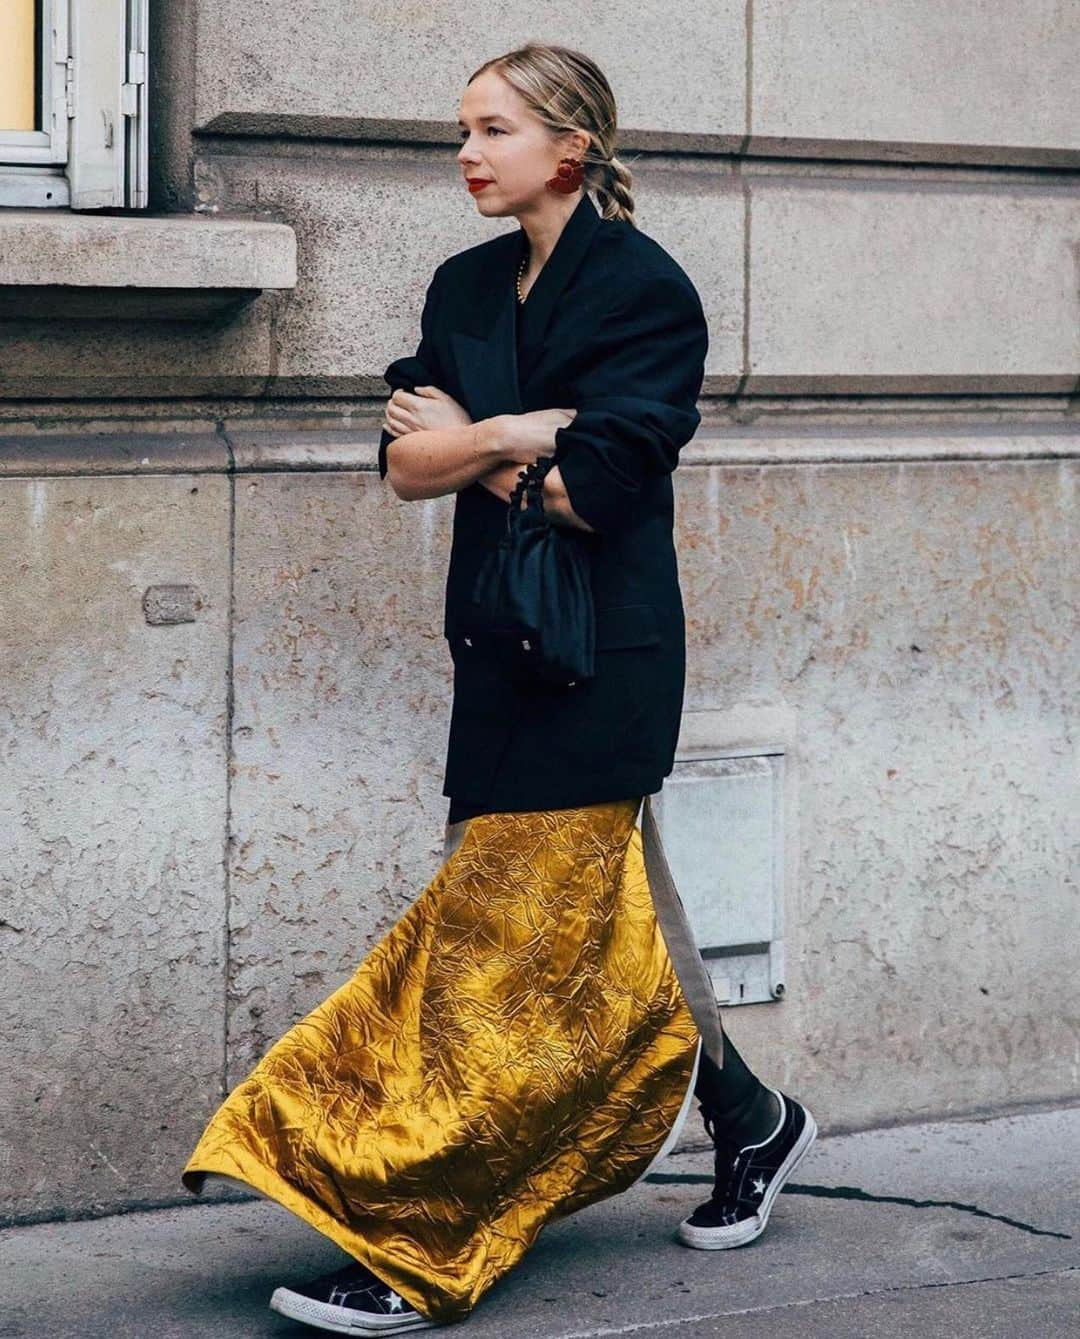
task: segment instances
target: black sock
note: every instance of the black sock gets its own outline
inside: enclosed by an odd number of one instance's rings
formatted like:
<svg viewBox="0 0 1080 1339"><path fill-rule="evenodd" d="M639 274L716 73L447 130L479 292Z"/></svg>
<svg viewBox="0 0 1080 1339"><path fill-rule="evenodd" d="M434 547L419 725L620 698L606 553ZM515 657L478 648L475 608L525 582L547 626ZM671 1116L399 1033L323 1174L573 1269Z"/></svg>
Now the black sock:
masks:
<svg viewBox="0 0 1080 1339"><path fill-rule="evenodd" d="M724 1040L723 1068L719 1068L702 1049L694 1094L714 1115L717 1129L746 1143L757 1142L771 1135L776 1126L780 1112L779 1099L751 1071L725 1031Z"/></svg>

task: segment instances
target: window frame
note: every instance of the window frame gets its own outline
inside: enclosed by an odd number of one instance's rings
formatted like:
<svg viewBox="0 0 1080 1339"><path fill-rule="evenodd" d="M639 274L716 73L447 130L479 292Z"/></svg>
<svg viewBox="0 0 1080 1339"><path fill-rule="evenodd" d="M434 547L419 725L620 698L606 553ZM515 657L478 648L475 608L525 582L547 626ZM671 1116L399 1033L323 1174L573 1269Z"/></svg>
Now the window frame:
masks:
<svg viewBox="0 0 1080 1339"><path fill-rule="evenodd" d="M45 207L90 210L108 208L144 209L148 203L148 40L149 0L40 0L41 31L38 57L41 62L40 112L42 131L0 131L0 207Z"/></svg>
<svg viewBox="0 0 1080 1339"><path fill-rule="evenodd" d="M70 45L69 9L67 0L38 0L41 27L37 57L41 64L41 86L39 92L38 114L44 128L40 130L26 131L0 129L0 171L21 166L46 166L66 163L68 159L68 96Z"/></svg>

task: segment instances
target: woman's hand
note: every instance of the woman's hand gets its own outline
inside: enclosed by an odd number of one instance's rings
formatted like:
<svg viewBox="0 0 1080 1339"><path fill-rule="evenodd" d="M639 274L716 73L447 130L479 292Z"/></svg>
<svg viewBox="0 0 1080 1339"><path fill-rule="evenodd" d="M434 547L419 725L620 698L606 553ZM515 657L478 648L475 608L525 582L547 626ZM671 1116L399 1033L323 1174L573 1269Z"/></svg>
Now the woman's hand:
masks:
<svg viewBox="0 0 1080 1339"><path fill-rule="evenodd" d="M402 389L395 390L387 403L382 427L396 437L413 431L443 428L471 424L473 420L465 408L451 396L436 386L416 386L415 394Z"/></svg>
<svg viewBox="0 0 1080 1339"><path fill-rule="evenodd" d="M577 413L575 409L550 408L521 414L507 414L499 416L499 448L503 461L524 465L533 464L540 458L555 455L555 431L569 424Z"/></svg>
<svg viewBox="0 0 1080 1339"><path fill-rule="evenodd" d="M501 414L492 420L494 435L498 445L498 462L475 480L504 501L509 501L509 495L519 481L519 474L524 467L554 455L556 446L554 436L557 430L571 421L577 410L553 408L519 414ZM545 501L552 495L545 483ZM549 474L557 472L557 466Z"/></svg>

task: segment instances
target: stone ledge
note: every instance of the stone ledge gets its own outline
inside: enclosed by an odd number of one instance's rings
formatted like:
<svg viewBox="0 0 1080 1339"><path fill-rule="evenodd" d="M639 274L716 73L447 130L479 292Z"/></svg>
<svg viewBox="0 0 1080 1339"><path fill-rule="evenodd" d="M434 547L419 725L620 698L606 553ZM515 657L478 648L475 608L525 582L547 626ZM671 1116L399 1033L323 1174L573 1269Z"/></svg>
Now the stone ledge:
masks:
<svg viewBox="0 0 1080 1339"><path fill-rule="evenodd" d="M108 430L97 420L80 434L72 423L59 432L37 430L24 423L0 424L0 479L66 476L298 473L376 473L379 427L373 423L324 428L252 423L227 417L147 432L117 421ZM992 423L853 424L849 423L705 424L681 453L679 468L796 466L997 463L1026 464L1080 460L1080 431L1073 422L1002 422Z"/></svg>
<svg viewBox="0 0 1080 1339"><path fill-rule="evenodd" d="M245 305L265 290L293 290L297 281L296 236L288 224L245 218L226 218L197 215L103 215L80 212L0 208L0 319L124 317L191 320L210 317Z"/></svg>

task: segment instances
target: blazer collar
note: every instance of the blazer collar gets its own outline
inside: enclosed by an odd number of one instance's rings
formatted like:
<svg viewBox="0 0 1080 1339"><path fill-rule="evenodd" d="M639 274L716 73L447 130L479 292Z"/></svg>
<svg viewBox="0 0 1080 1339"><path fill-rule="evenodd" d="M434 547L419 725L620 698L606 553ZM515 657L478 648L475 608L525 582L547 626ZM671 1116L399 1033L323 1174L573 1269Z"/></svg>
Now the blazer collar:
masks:
<svg viewBox="0 0 1080 1339"><path fill-rule="evenodd" d="M476 420L504 413L523 413L520 385L529 375L542 348L544 338L558 299L580 264L601 221L601 214L585 192L566 222L522 305L518 303L515 283L517 271L528 245L524 228L503 235L507 242L489 257L483 286L485 334L479 335L456 328L451 335L469 413Z"/></svg>

